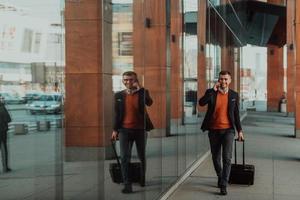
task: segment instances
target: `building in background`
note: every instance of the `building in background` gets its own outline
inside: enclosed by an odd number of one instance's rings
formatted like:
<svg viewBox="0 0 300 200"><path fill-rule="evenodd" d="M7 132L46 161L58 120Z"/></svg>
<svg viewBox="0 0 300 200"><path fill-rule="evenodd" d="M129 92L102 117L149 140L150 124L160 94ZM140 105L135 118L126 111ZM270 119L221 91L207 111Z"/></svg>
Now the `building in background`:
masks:
<svg viewBox="0 0 300 200"><path fill-rule="evenodd" d="M64 88L64 78L63 73L65 64L64 41L65 36L64 29L61 24L52 24L49 20L32 16L30 12L15 6L5 3L0 3L0 76L1 86L0 90L4 90L21 96L28 90L33 90L52 91L52 87L56 81Z"/></svg>

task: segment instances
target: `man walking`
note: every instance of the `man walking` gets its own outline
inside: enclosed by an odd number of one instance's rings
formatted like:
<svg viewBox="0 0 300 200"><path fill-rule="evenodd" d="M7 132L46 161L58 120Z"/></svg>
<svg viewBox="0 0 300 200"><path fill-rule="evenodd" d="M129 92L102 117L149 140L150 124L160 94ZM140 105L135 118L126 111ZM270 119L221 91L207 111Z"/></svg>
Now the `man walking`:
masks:
<svg viewBox="0 0 300 200"><path fill-rule="evenodd" d="M202 106L208 105L207 111L201 128L203 131L208 130L209 132L208 134L209 138L212 156L213 163L216 173L218 177L218 186L220 189L220 195L227 195L227 189L226 189L230 173L231 167L232 149L235 132L235 128L238 133L238 140L244 140L239 114L239 98L238 93L228 88L231 82L231 75L229 71L221 71L219 74L219 78L217 83L210 89L206 90L205 94L199 101L199 105ZM223 168L221 165L221 148L222 150L222 154Z"/></svg>
<svg viewBox="0 0 300 200"><path fill-rule="evenodd" d="M4 99L0 94L0 142L1 154L2 158L3 172L10 172L11 170L8 165L8 154L7 143L7 139L8 123L11 122L11 118L4 104Z"/></svg>
<svg viewBox="0 0 300 200"><path fill-rule="evenodd" d="M129 175L129 167L133 142L135 142L138 155L142 165L141 172L141 176L140 185L145 187L145 179L146 161L145 157L146 135L146 131L150 131L154 128L152 123L147 113L145 105L151 106L153 102L149 94L148 90L141 87L138 81L136 73L132 71L128 71L123 73L122 77L122 81L126 88L126 89L115 94L115 113L114 128L111 136L113 140L119 139L120 143L121 165L123 180L125 186L122 192L125 193L132 193L132 184Z"/></svg>

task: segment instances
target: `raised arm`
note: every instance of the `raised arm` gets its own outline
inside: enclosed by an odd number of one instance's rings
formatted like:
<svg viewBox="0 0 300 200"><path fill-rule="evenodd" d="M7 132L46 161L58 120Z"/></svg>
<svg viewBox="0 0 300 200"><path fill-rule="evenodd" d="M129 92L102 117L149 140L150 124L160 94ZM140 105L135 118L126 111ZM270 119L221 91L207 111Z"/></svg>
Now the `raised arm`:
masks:
<svg viewBox="0 0 300 200"><path fill-rule="evenodd" d="M199 99L199 105L201 106L205 106L211 99L215 91L213 89L209 89L205 92L204 96Z"/></svg>

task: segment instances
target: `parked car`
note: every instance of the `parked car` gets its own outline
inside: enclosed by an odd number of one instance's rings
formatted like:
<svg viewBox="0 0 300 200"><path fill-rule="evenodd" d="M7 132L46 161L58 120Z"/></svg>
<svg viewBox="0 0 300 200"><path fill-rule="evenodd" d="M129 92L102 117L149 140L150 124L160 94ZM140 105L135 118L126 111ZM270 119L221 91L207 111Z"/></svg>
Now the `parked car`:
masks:
<svg viewBox="0 0 300 200"><path fill-rule="evenodd" d="M30 102L35 101L39 100L39 99L43 94L42 92L36 91L29 91L27 92L26 92L24 97L22 97L26 103L32 103Z"/></svg>
<svg viewBox="0 0 300 200"><path fill-rule="evenodd" d="M25 100L22 98L18 96L14 95L10 94L12 93L6 92L0 92L0 95L3 97L6 104L21 104L25 103Z"/></svg>
<svg viewBox="0 0 300 200"><path fill-rule="evenodd" d="M62 95L60 94L54 93L56 94L42 94L39 98L39 99L28 104L27 103L27 107L31 114L40 113L41 113L52 114L50 113L56 114L60 113L62 110L63 105L62 102Z"/></svg>

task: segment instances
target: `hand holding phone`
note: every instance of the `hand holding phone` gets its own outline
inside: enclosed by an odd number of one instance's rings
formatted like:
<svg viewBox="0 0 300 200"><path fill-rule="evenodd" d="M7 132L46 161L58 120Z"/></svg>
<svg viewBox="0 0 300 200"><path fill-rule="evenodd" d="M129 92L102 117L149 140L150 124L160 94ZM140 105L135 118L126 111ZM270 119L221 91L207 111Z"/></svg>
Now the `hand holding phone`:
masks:
<svg viewBox="0 0 300 200"><path fill-rule="evenodd" d="M214 91L218 91L218 89L220 86L220 82L218 80L218 83L217 81L213 87Z"/></svg>
<svg viewBox="0 0 300 200"><path fill-rule="evenodd" d="M133 84L133 86L135 90L139 90L140 88L140 86L138 80L136 78L136 80Z"/></svg>

